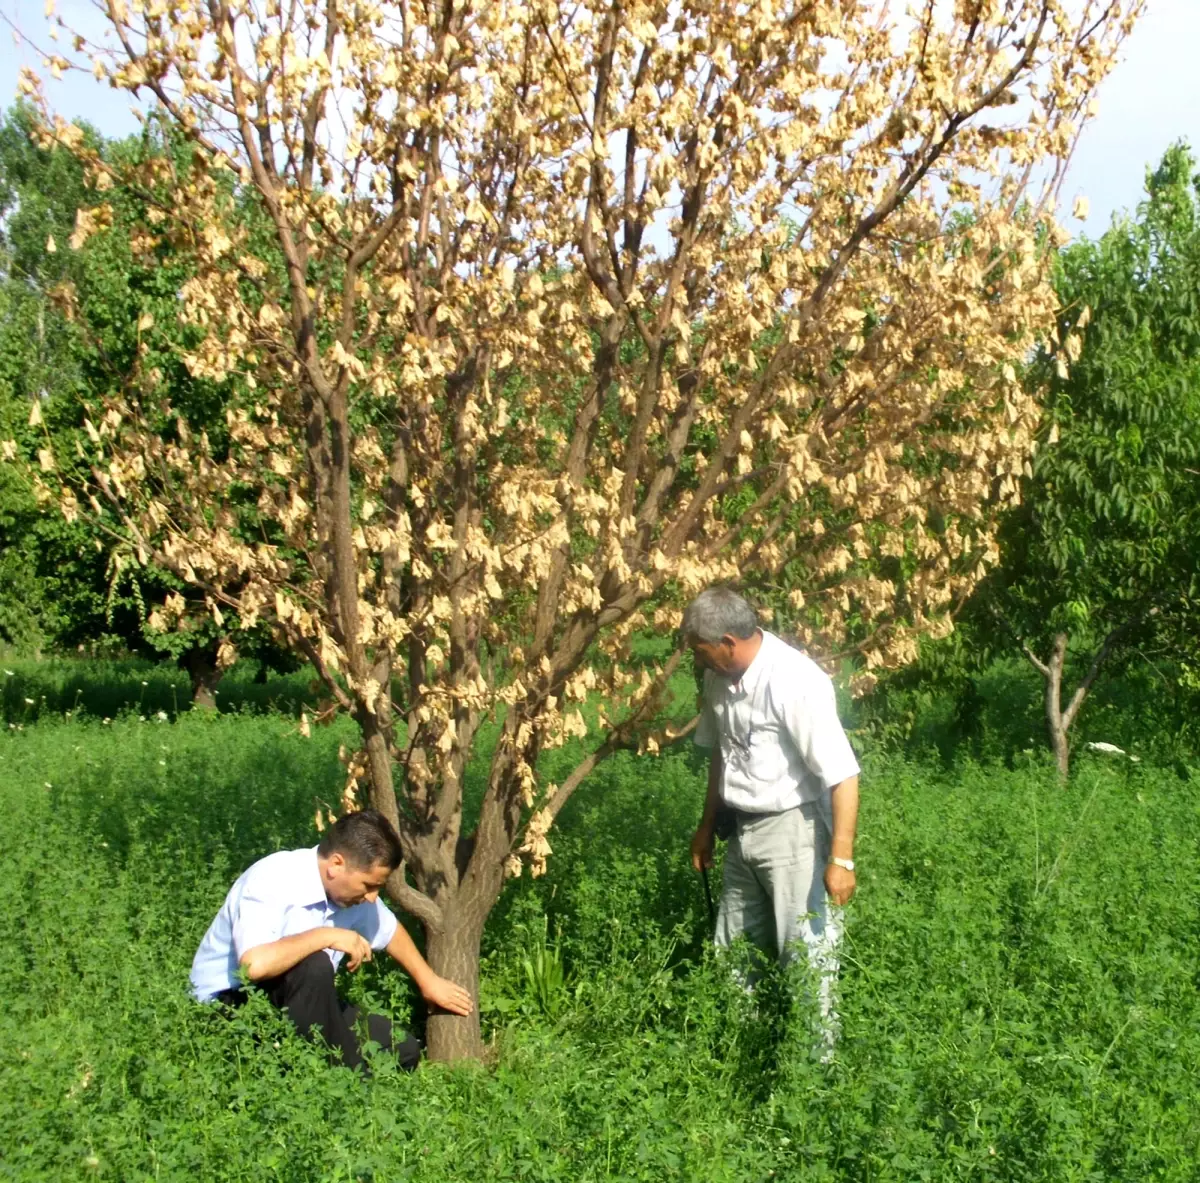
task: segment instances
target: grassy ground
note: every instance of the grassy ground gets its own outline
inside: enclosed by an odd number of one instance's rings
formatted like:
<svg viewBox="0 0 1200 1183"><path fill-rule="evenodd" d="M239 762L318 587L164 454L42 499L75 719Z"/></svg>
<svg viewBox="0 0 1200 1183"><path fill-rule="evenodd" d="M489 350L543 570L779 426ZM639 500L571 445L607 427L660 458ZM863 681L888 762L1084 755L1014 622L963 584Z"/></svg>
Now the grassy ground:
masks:
<svg viewBox="0 0 1200 1183"><path fill-rule="evenodd" d="M1174 769L1081 757L1067 792L1038 755L986 764L865 754L860 893L849 914L841 1009L845 1031L833 1066L814 1063L803 1009L789 1013L768 989L752 1007L707 952L704 895L685 858L702 791L702 769L690 751L644 760L621 756L599 769L562 816L547 877L512 885L488 928L482 1011L495 1062L485 1069L426 1068L411 1078L381 1068L369 1082L328 1066L262 1006L228 1024L188 1001L185 978L195 946L236 873L270 849L312 842L314 800L337 796L340 724L302 740L287 714L179 715L154 700L110 721L41 710L0 737L0 811L7 881L0 982L0 1176L13 1179L528 1180L1179 1180L1200 1178L1200 1009L1196 955L1200 924L1200 801ZM352 985L357 996L405 1015L410 999L403 976L373 966Z"/></svg>

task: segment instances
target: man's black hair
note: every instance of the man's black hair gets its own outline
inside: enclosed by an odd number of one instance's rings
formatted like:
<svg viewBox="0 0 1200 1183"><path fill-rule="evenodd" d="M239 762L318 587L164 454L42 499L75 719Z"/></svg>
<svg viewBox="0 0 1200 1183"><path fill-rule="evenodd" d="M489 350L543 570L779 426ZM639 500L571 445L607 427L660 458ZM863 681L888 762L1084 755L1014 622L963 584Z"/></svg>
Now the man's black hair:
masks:
<svg viewBox="0 0 1200 1183"><path fill-rule="evenodd" d="M400 840L390 821L377 810L368 809L342 815L323 836L318 846L318 854L326 858L335 853L341 853L346 861L359 869L368 869L383 864L394 870L403 858Z"/></svg>

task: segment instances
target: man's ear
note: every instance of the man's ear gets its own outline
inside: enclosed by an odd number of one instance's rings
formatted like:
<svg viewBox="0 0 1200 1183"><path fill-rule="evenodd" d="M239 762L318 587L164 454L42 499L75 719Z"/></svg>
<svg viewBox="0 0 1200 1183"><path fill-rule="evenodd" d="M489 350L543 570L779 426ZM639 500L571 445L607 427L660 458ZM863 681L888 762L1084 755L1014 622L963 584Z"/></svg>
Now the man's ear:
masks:
<svg viewBox="0 0 1200 1183"><path fill-rule="evenodd" d="M336 867L340 872L346 865L346 860L344 855L340 852L335 852L329 857L329 863L332 867Z"/></svg>

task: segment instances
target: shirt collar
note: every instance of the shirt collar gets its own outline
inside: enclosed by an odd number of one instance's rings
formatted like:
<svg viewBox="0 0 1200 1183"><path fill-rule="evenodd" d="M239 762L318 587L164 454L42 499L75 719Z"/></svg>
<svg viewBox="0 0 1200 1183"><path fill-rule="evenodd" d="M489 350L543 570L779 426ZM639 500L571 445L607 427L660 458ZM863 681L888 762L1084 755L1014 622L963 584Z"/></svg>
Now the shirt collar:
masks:
<svg viewBox="0 0 1200 1183"><path fill-rule="evenodd" d="M328 898L320 872L317 853L319 847L315 846L305 851L296 852L302 856L299 862L300 869L296 885L299 898L297 902L303 906L322 904L332 907L332 902Z"/></svg>

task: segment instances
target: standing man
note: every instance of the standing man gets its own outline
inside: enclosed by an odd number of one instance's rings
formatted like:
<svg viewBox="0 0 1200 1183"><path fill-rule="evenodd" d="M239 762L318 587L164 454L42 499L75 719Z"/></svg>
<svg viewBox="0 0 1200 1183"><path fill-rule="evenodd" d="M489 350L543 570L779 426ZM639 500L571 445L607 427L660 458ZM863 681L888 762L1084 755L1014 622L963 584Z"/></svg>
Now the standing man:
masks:
<svg viewBox="0 0 1200 1183"><path fill-rule="evenodd" d="M787 966L802 944L819 979L822 1032L828 1054L835 1036L832 991L837 968L836 946L840 932L839 908L850 900L856 887L853 850L857 819L859 767L838 717L833 682L811 659L759 627L755 612L743 598L727 588L713 587L701 593L685 610L682 632L704 674L703 703L694 742L711 750L707 795L702 818L691 843L692 864L698 872L711 866L718 809L724 807L732 819L714 941L726 948L741 934L765 954Z"/></svg>
<svg viewBox="0 0 1200 1183"><path fill-rule="evenodd" d="M305 1038L319 1033L348 1067L359 1068L363 1060L356 1028L361 1017L357 1009L342 1002L335 988L335 972L344 956L351 972L382 948L411 975L427 1003L462 1016L471 1013L473 1003L466 989L433 973L403 926L379 898L379 892L402 859L400 840L390 822L375 810L345 814L330 827L317 847L277 852L256 862L235 882L195 955L190 977L194 996L202 1002L216 1000L236 1007L247 999L242 975L283 1010ZM369 1038L394 1052L405 1069L417 1067L421 1044L410 1036L394 1048L391 1021L378 1014L364 1019Z"/></svg>

